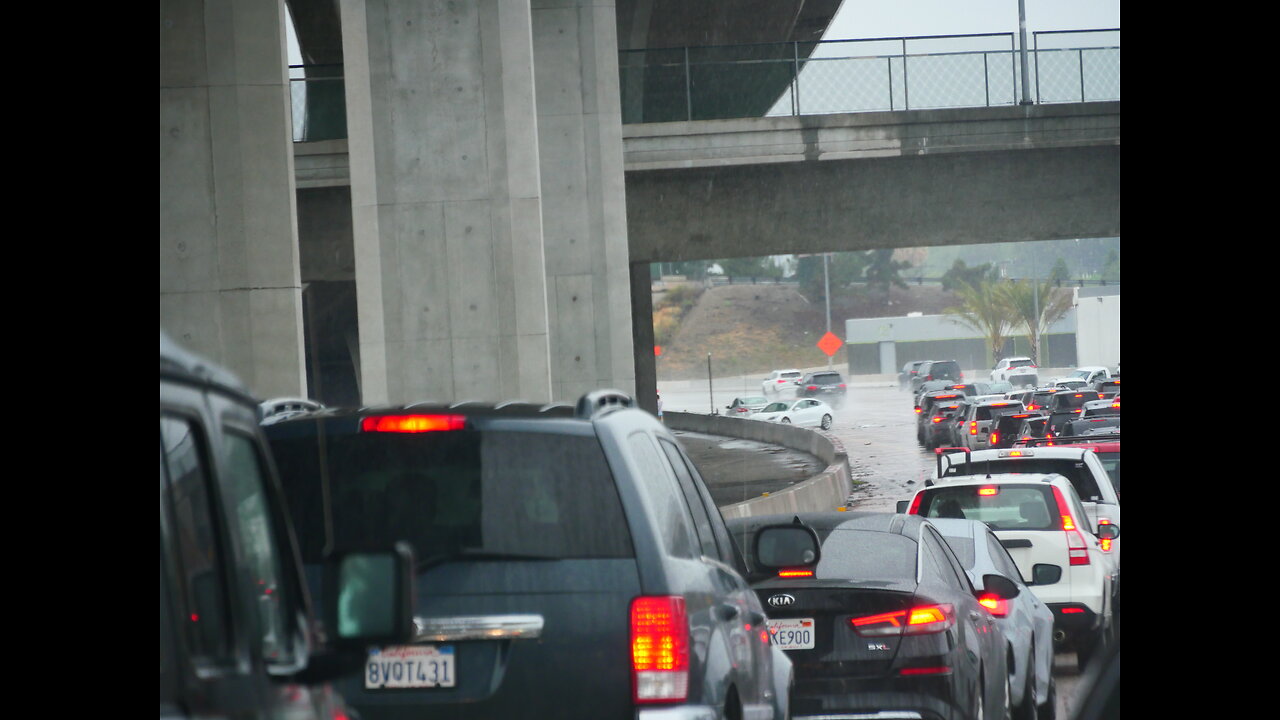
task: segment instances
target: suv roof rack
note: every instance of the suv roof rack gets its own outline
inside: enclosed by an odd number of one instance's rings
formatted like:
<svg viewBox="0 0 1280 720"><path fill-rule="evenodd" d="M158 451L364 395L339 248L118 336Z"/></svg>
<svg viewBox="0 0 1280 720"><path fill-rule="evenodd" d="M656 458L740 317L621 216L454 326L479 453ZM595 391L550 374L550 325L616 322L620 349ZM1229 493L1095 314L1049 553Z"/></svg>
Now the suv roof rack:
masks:
<svg viewBox="0 0 1280 720"><path fill-rule="evenodd" d="M578 401L575 410L575 416L584 419L589 419L607 410L634 407L634 402L629 395L620 390L610 389L603 389L586 393Z"/></svg>

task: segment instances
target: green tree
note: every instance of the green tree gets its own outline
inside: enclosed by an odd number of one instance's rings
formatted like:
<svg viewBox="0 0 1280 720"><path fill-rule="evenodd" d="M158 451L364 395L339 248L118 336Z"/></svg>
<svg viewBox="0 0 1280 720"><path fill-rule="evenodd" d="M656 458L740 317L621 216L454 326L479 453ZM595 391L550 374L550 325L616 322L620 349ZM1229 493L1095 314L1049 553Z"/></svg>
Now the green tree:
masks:
<svg viewBox="0 0 1280 720"><path fill-rule="evenodd" d="M733 258L717 260L717 262L726 276L736 277L778 278L782 276L782 269L772 262L769 256L763 257Z"/></svg>
<svg viewBox="0 0 1280 720"><path fill-rule="evenodd" d="M979 282L986 281L995 282L999 276L998 268L989 262L970 268L962 259L956 259L952 266L941 278L942 289L948 291L955 291L958 286L965 285L971 286Z"/></svg>
<svg viewBox="0 0 1280 720"><path fill-rule="evenodd" d="M1062 290L1047 282L1037 284L1024 279L1000 285L1000 294L1012 320L1013 327L1023 332L1031 347L1031 354L1037 365L1041 364L1041 350L1038 340L1047 331L1049 326L1063 317L1072 306L1072 296L1070 290Z"/></svg>
<svg viewBox="0 0 1280 720"><path fill-rule="evenodd" d="M1065 283L1070 281L1069 270L1066 262L1062 257L1058 257L1051 270L1049 275L1048 282L1056 287L1060 287Z"/></svg>
<svg viewBox="0 0 1280 720"><path fill-rule="evenodd" d="M1108 254L1101 273L1101 279L1108 282L1120 282L1120 256L1118 250L1111 250Z"/></svg>
<svg viewBox="0 0 1280 720"><path fill-rule="evenodd" d="M868 287L873 290L878 289L882 290L887 301L891 287L896 286L905 290L908 286L901 276L901 271L911 267L911 263L893 260L894 249L879 249L865 252L865 256L867 264L864 272Z"/></svg>
<svg viewBox="0 0 1280 720"><path fill-rule="evenodd" d="M799 285L799 292L811 302L825 302L823 258L821 254L799 256L795 276ZM829 282L833 293L862 278L866 260L863 253L853 252L851 253L831 253L828 268Z"/></svg>
<svg viewBox="0 0 1280 720"><path fill-rule="evenodd" d="M952 321L976 331L984 337L989 347L991 361L1000 356L1002 349L1015 322L1004 290L1005 284L986 280L971 284L959 284L954 291L959 304L943 311Z"/></svg>

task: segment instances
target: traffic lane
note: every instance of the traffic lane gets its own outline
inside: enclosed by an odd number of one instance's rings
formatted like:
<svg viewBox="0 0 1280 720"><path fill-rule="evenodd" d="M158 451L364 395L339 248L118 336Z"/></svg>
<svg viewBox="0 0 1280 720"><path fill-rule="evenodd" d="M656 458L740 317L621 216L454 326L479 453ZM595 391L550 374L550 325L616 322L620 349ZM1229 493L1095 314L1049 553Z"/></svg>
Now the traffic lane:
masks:
<svg viewBox="0 0 1280 720"><path fill-rule="evenodd" d="M850 381L845 405L834 413L835 420L830 432L842 442L848 454L855 487L848 501L849 507L868 511L895 512L897 501L910 499L936 468L936 455L917 443L914 395L891 384L868 385ZM711 386L690 384L660 388L665 409L708 414L714 406L721 414L734 397L759 394L759 380L752 383L741 378L715 379ZM1078 700L1074 697L1080 678L1075 652L1062 652L1055 655L1054 675L1058 684L1057 717L1066 718ZM785 393L780 399L790 399L793 393Z"/></svg>
<svg viewBox="0 0 1280 720"><path fill-rule="evenodd" d="M825 470L825 464L815 456L780 446L742 439L673 430L673 434L679 439L703 478L715 503L719 507L755 498L764 493L773 493L810 478Z"/></svg>

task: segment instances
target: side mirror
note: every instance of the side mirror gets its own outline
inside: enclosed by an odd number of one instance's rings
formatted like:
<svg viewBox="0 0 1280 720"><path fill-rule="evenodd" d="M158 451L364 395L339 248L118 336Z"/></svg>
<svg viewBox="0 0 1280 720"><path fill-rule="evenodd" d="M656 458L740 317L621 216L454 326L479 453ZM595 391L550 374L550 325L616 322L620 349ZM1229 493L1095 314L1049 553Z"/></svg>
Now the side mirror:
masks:
<svg viewBox="0 0 1280 720"><path fill-rule="evenodd" d="M757 566L765 569L774 570L791 567L800 567L816 565L820 558L820 545L816 532L807 525L797 523L766 526L756 533L753 550Z"/></svg>
<svg viewBox="0 0 1280 720"><path fill-rule="evenodd" d="M413 618L414 556L408 543L401 542L389 549L336 552L326 558L324 570L324 617L332 646L342 650L362 650L369 645L403 644L410 641L415 633Z"/></svg>
<svg viewBox="0 0 1280 720"><path fill-rule="evenodd" d="M1109 539L1113 540L1119 537L1120 531L1118 525L1109 523L1099 525L1096 534L1100 539Z"/></svg>
<svg viewBox="0 0 1280 720"><path fill-rule="evenodd" d="M983 574L984 594L994 595L1000 599L1008 600L1016 597L1020 594L1020 590L1017 584L1008 578L997 574Z"/></svg>
<svg viewBox="0 0 1280 720"><path fill-rule="evenodd" d="M1056 584L1061 580L1062 572L1061 566L1044 563L1034 564L1032 571L1032 581L1030 585L1042 586Z"/></svg>

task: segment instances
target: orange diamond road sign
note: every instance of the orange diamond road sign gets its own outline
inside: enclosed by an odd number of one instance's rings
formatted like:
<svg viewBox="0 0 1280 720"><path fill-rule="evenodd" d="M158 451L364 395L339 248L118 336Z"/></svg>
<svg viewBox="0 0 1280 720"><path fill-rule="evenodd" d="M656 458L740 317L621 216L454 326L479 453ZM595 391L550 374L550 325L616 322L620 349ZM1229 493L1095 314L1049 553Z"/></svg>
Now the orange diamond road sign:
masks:
<svg viewBox="0 0 1280 720"><path fill-rule="evenodd" d="M844 344L842 340L832 332L828 331L817 343L817 347L830 357L834 356Z"/></svg>
<svg viewBox="0 0 1280 720"><path fill-rule="evenodd" d="M655 357L657 356L661 356L662 352L662 349L660 345L655 345L654 347L654 351Z"/></svg>

